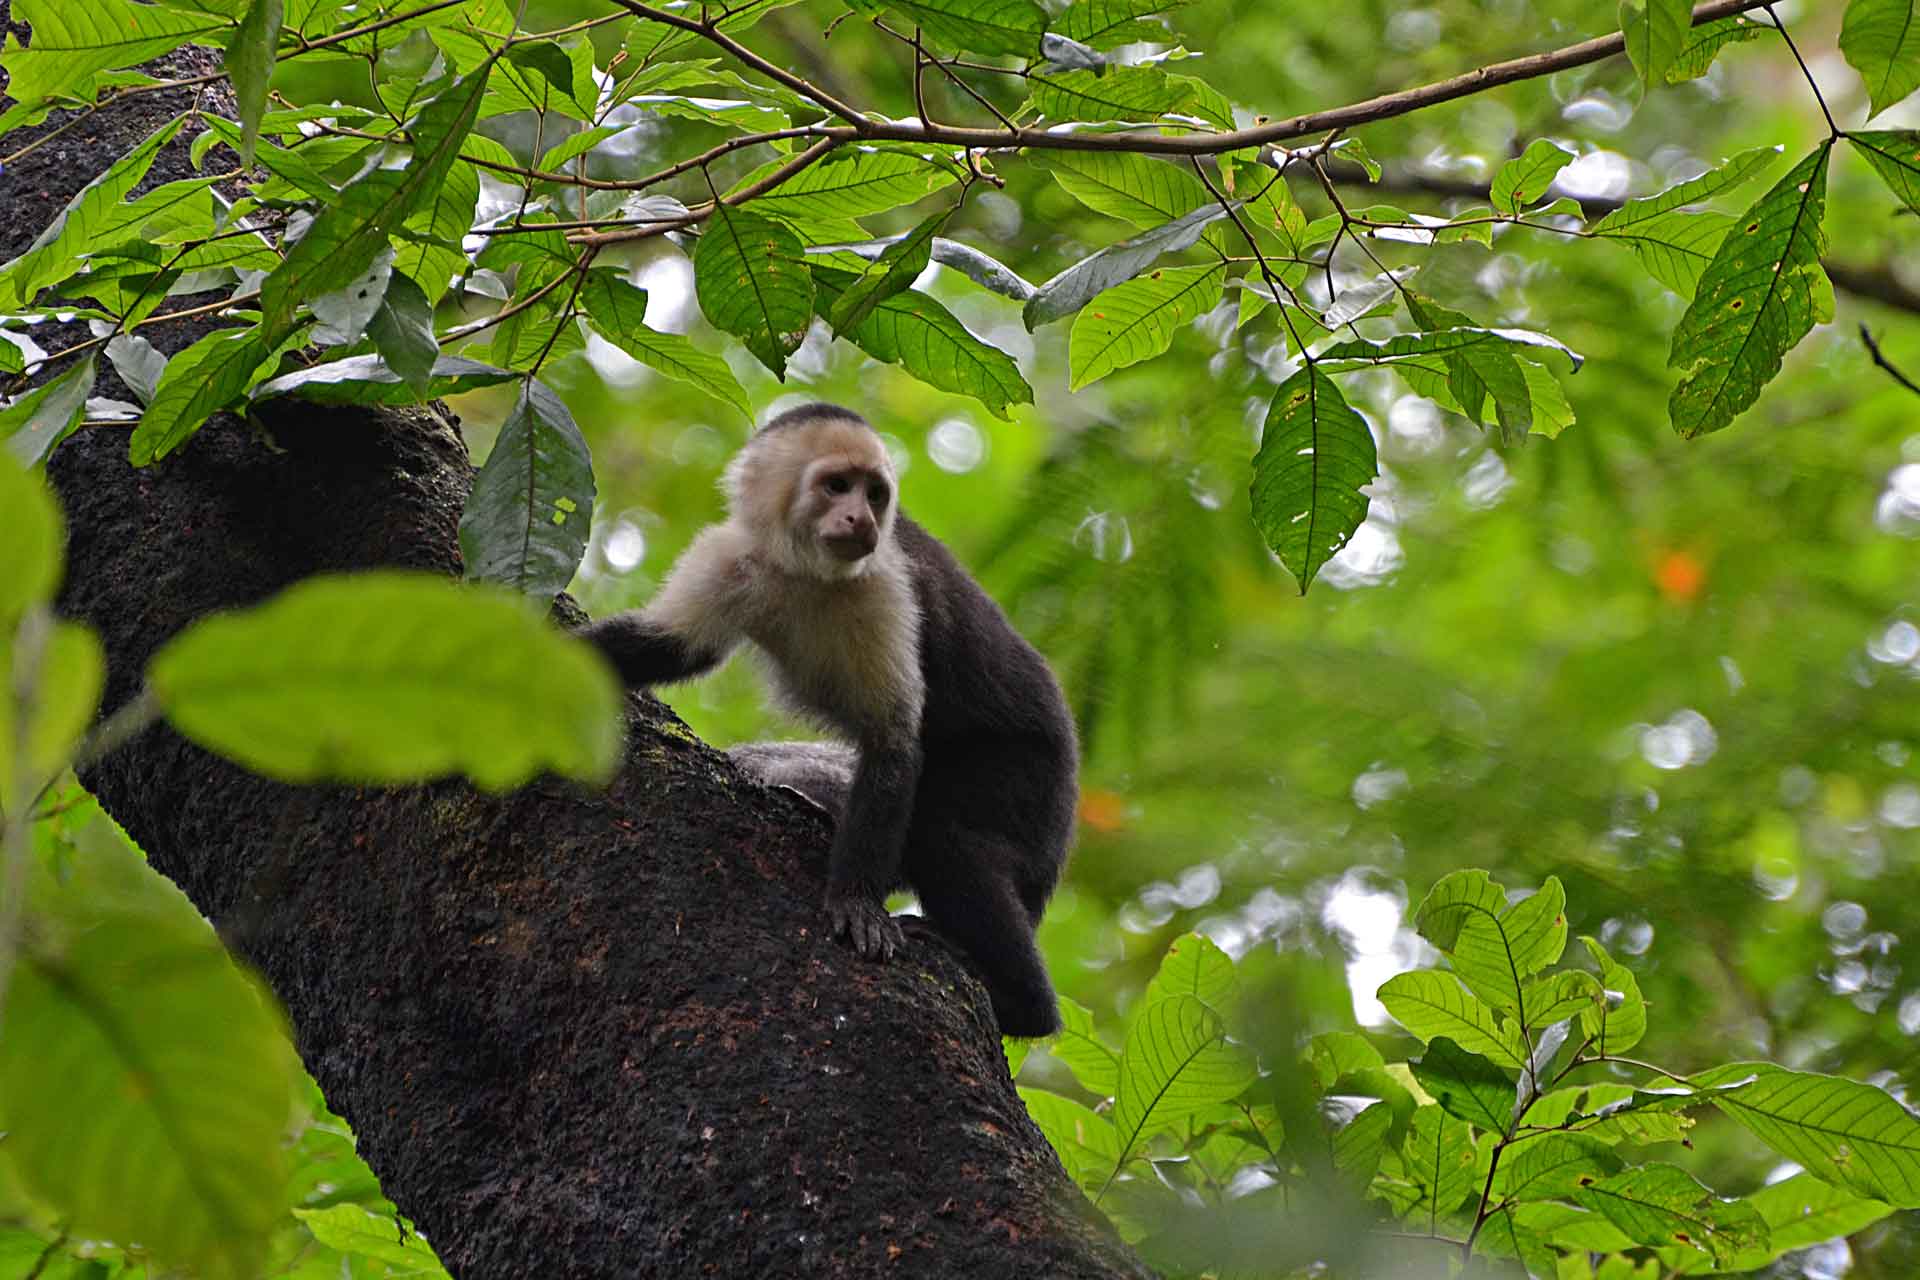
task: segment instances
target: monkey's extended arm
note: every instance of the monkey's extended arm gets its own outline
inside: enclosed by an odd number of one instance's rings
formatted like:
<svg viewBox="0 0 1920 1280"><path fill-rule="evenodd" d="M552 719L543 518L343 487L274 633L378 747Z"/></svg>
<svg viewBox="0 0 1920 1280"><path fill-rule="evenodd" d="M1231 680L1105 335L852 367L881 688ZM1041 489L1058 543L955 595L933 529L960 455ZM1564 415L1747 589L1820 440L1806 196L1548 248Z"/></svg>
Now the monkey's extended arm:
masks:
<svg viewBox="0 0 1920 1280"><path fill-rule="evenodd" d="M902 854L923 763L918 724L900 724L863 737L845 814L838 825L829 858L829 877L826 903L831 934L845 934L862 956L890 958L903 939L900 929L885 908L886 895L903 884Z"/></svg>
<svg viewBox="0 0 1920 1280"><path fill-rule="evenodd" d="M660 593L644 609L624 612L591 624L580 634L603 651L627 687L639 687L674 682L702 674L719 665L745 638L737 617L736 557L725 527L716 526L702 533L676 563Z"/></svg>

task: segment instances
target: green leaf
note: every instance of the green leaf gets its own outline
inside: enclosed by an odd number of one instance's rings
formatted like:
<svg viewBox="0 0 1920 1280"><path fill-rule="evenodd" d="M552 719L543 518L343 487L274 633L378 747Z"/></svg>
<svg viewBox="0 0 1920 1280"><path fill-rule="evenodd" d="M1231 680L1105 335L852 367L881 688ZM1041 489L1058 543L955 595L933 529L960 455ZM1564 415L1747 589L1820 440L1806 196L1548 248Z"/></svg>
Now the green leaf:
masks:
<svg viewBox="0 0 1920 1280"><path fill-rule="evenodd" d="M1721 429L1757 399L1764 385L1779 371L1784 356L1816 323L1833 317L1832 290L1820 265L1827 170L1832 145L1829 139L1798 164L1734 224L1701 279L1696 294L1674 333L1668 364L1682 370L1682 378L1669 399L1670 417L1677 432L1689 438Z"/></svg>
<svg viewBox="0 0 1920 1280"><path fill-rule="evenodd" d="M1045 1090L1020 1088L1018 1092L1032 1118L1060 1158L1068 1173L1083 1190L1095 1192L1111 1178L1122 1157L1119 1137L1112 1121L1079 1102Z"/></svg>
<svg viewBox="0 0 1920 1280"><path fill-rule="evenodd" d="M221 43L207 38L232 25L224 18L120 0L14 0L11 21L32 25L32 47L23 49L10 34L5 41L4 66L10 77L7 93L18 105L0 117L0 133L40 117L47 102L91 95L93 76L103 70L140 65L190 41Z"/></svg>
<svg viewBox="0 0 1920 1280"><path fill-rule="evenodd" d="M1920 1120L1880 1088L1837 1077L1775 1069L1769 1064L1736 1064L1720 1070L1733 1073L1749 1067L1761 1074L1745 1088L1714 1098L1715 1105L1774 1149L1822 1179L1899 1208L1920 1207Z"/></svg>
<svg viewBox="0 0 1920 1280"><path fill-rule="evenodd" d="M422 400L426 398L439 356L439 346L434 334L433 306L419 286L403 274L392 272L379 302L366 329L366 334L391 370L400 376Z"/></svg>
<svg viewBox="0 0 1920 1280"><path fill-rule="evenodd" d="M752 214L794 221L817 219L849 219L895 210L953 185L958 173L947 164L908 150L847 149L831 154L767 192L752 199ZM728 194L742 192L783 164L785 160L770 162L744 177Z"/></svg>
<svg viewBox="0 0 1920 1280"><path fill-rule="evenodd" d="M1426 1092L1449 1113L1481 1129L1504 1137L1511 1130L1516 1097L1514 1080L1484 1056L1466 1051L1449 1038L1443 1036L1432 1039L1421 1061L1410 1063L1415 1078Z"/></svg>
<svg viewBox="0 0 1920 1280"><path fill-rule="evenodd" d="M1872 114L1878 114L1908 96L1920 83L1920 16L1915 13L1915 0L1849 0L1839 39L1841 52L1867 83Z"/></svg>
<svg viewBox="0 0 1920 1280"><path fill-rule="evenodd" d="M396 250L393 270L415 281L430 301L438 302L453 279L467 270L468 263L460 243L473 222L480 189L477 167L463 159L451 165L442 181L404 222Z"/></svg>
<svg viewBox="0 0 1920 1280"><path fill-rule="evenodd" d="M242 21L227 45L224 63L233 89L242 128L240 154L243 165L251 165L267 100L283 18L283 0L252 0Z"/></svg>
<svg viewBox="0 0 1920 1280"><path fill-rule="evenodd" d="M1062 1028L1047 1044L1048 1052L1066 1066L1081 1086L1101 1098L1112 1097L1118 1090L1120 1056L1097 1036L1090 1011L1068 997L1060 1000Z"/></svg>
<svg viewBox="0 0 1920 1280"><path fill-rule="evenodd" d="M276 176L323 204L333 204L338 198L338 185L310 161L304 148L297 151L269 144L257 147L253 160ZM237 152L242 144L241 130L235 123L214 115L204 115L199 117L206 128L193 144L196 150L215 139Z"/></svg>
<svg viewBox="0 0 1920 1280"><path fill-rule="evenodd" d="M1079 0L1058 14L1052 28L1064 36L1097 49L1111 49L1124 44L1144 42L1168 43L1170 38L1168 27L1151 19L1185 6L1191 0Z"/></svg>
<svg viewBox="0 0 1920 1280"><path fill-rule="evenodd" d="M1639 257L1649 273L1682 296L1689 298L1733 218L1717 213L1682 213L1681 209L1744 183L1779 154L1778 147L1761 147L1742 152L1716 168L1648 197L1632 200L1598 220L1588 230L1590 235L1623 243Z"/></svg>
<svg viewBox="0 0 1920 1280"><path fill-rule="evenodd" d="M468 579L504 585L545 605L569 583L583 555L589 534L595 487L590 454L585 440L563 402L543 384L529 376L476 479L461 520L460 539Z"/></svg>
<svg viewBox="0 0 1920 1280"><path fill-rule="evenodd" d="M588 646L557 631L523 598L422 573L382 572L311 577L256 608L204 618L164 646L149 665L149 683L174 727L194 741L263 774L293 782L406 783L462 772L486 790L506 790L545 770L589 781L605 780L618 760L622 730L619 692L610 671Z"/></svg>
<svg viewBox="0 0 1920 1280"><path fill-rule="evenodd" d="M925 34L959 49L988 54L1007 54L1033 58L1038 53L1040 38L1048 26L1045 11L1033 0L886 0L886 7L924 30Z"/></svg>
<svg viewBox="0 0 1920 1280"><path fill-rule="evenodd" d="M1506 1150L1493 1178L1492 1191L1497 1198L1505 1200L1568 1199L1576 1189L1619 1171L1623 1162L1608 1143L1581 1133L1548 1132L1521 1136Z"/></svg>
<svg viewBox="0 0 1920 1280"><path fill-rule="evenodd" d="M929 264L934 237L953 212L950 208L925 219L899 240L890 245L834 301L826 318L837 335L858 327L881 302L909 288Z"/></svg>
<svg viewBox="0 0 1920 1280"><path fill-rule="evenodd" d="M1210 224L1229 215L1216 203L1190 212L1165 224L1101 250L1057 274L1038 289L1023 309L1023 319L1029 331L1078 311L1098 295L1141 274L1165 254L1179 252L1197 243Z"/></svg>
<svg viewBox="0 0 1920 1280"><path fill-rule="evenodd" d="M1516 215L1528 206L1544 198L1555 176L1576 158L1575 154L1547 139L1537 139L1528 146L1522 155L1503 164L1494 177L1490 199L1495 209L1510 215Z"/></svg>
<svg viewBox="0 0 1920 1280"><path fill-rule="evenodd" d="M1738 1272L1757 1270L1790 1251L1853 1235L1894 1212L1891 1206L1869 1198L1862 1198L1804 1172L1768 1185L1745 1198L1770 1228L1766 1247L1743 1250L1727 1269Z"/></svg>
<svg viewBox="0 0 1920 1280"><path fill-rule="evenodd" d="M1440 1036L1449 1037L1465 1049L1483 1055L1503 1067L1519 1069L1525 1058L1514 1028L1500 1023L1491 1009L1449 975L1435 970L1413 970L1396 975L1378 988L1377 997L1391 1015L1413 1034L1426 1042Z"/></svg>
<svg viewBox="0 0 1920 1280"><path fill-rule="evenodd" d="M577 300L595 331L628 354L662 374L692 386L734 407L750 421L753 416L752 402L723 358L699 349L684 336L648 329L645 324L646 294L611 272L591 271Z"/></svg>
<svg viewBox="0 0 1920 1280"><path fill-rule="evenodd" d="M156 388L131 437L129 457L134 466L146 466L179 448L215 413L243 397L256 371L272 356L257 329L239 329L213 332L170 358Z"/></svg>
<svg viewBox="0 0 1920 1280"><path fill-rule="evenodd" d="M348 1257L390 1265L387 1274L421 1280L434 1280L448 1275L432 1250L416 1232L397 1229L394 1214L370 1211L357 1204L341 1204L319 1209L295 1208L290 1212L305 1225L319 1243Z"/></svg>
<svg viewBox="0 0 1920 1280"><path fill-rule="evenodd" d="M13 458L23 465L33 466L45 459L56 445L80 425L84 418L86 399L91 392L96 374L94 357L88 356L55 378L17 397L13 402L0 409L0 438Z"/></svg>
<svg viewBox="0 0 1920 1280"><path fill-rule="evenodd" d="M523 375L462 357L442 355L435 360L430 379L422 390L416 390L379 355L357 355L309 367L263 382L252 395L258 401L288 394L325 404L407 405L515 380Z"/></svg>
<svg viewBox="0 0 1920 1280"><path fill-rule="evenodd" d="M1692 27L1687 34L1680 52L1665 73L1667 83L1678 83L1704 75L1709 69L1720 50L1729 44L1760 39L1771 31L1771 26L1757 22L1742 13Z"/></svg>
<svg viewBox="0 0 1920 1280"><path fill-rule="evenodd" d="M1149 122L1179 112L1191 101L1192 91L1155 66L1123 66L1100 72L1078 70L1052 75L1037 75L1030 77L1031 95L1028 106L1053 122Z"/></svg>
<svg viewBox="0 0 1920 1280"><path fill-rule="evenodd" d="M1313 1069L1322 1091L1330 1091L1338 1081L1354 1074L1379 1070L1385 1067L1385 1057L1363 1036L1354 1032L1333 1031L1316 1034L1309 1042L1303 1058Z"/></svg>
<svg viewBox="0 0 1920 1280"><path fill-rule="evenodd" d="M102 228L108 225L123 198L144 178L161 147L173 139L185 122L184 115L168 122L76 193L23 254L0 267L0 311L28 307L44 287L70 275L84 253L101 246ZM11 90L19 97L17 85Z"/></svg>
<svg viewBox="0 0 1920 1280"><path fill-rule="evenodd" d="M915 377L935 388L972 396L997 417L1005 419L1011 403L1033 403L1033 393L1011 357L975 337L940 302L925 294L910 290L885 299L848 337L866 353L885 363L899 363ZM812 269L823 306L830 308L835 298L856 278L854 274L822 265Z"/></svg>
<svg viewBox="0 0 1920 1280"><path fill-rule="evenodd" d="M1393 1118L1393 1108L1384 1102L1378 1102L1364 1108L1334 1133L1330 1151L1333 1167L1348 1184L1358 1190L1372 1180L1386 1151L1386 1142Z"/></svg>
<svg viewBox="0 0 1920 1280"><path fill-rule="evenodd" d="M1178 330L1220 302L1227 263L1218 262L1204 266L1159 268L1118 285L1096 296L1074 319L1069 346L1071 390L1077 390L1115 371L1166 352Z"/></svg>
<svg viewBox="0 0 1920 1280"><path fill-rule="evenodd" d="M1847 135L1849 141L1863 156L1880 176L1887 186L1911 211L1920 212L1920 131L1901 130L1897 131L1855 131Z"/></svg>
<svg viewBox="0 0 1920 1280"><path fill-rule="evenodd" d="M304 300L342 288L362 274L388 244L389 236L446 179L475 120L486 83L486 66L455 81L425 103L407 127L413 141L412 155L404 166L392 167L378 158L342 188L337 202L324 208L278 268L261 285L262 328L272 342L291 325L295 308Z"/></svg>
<svg viewBox="0 0 1920 1280"><path fill-rule="evenodd" d="M1407 1175L1420 1190L1420 1196L1403 1216L1432 1218L1449 1214L1480 1189L1479 1163L1472 1128L1439 1106L1430 1104L1419 1107L1413 1116L1401 1151Z"/></svg>
<svg viewBox="0 0 1920 1280"><path fill-rule="evenodd" d="M813 284L799 239L780 222L751 211L735 209L721 202L697 243L693 256L697 298L706 317L717 328L738 337L775 376L784 379L785 360L803 341L814 311Z"/></svg>
<svg viewBox="0 0 1920 1280"><path fill-rule="evenodd" d="M1505 890L1483 870L1468 869L1450 873L1435 884L1417 910L1414 923L1417 932L1442 951L1452 951L1467 920L1483 915L1497 917L1507 906Z"/></svg>
<svg viewBox="0 0 1920 1280"><path fill-rule="evenodd" d="M1522 985L1522 998L1530 1026L1541 1027L1593 1013L1605 1007L1606 997L1600 982L1593 974L1580 970L1565 970L1536 976L1525 980Z"/></svg>
<svg viewBox="0 0 1920 1280"><path fill-rule="evenodd" d="M1765 1222L1749 1203L1721 1200L1684 1171L1669 1164L1648 1164L1578 1186L1571 1193L1579 1204L1600 1213L1636 1243L1655 1246L1681 1245L1710 1254L1719 1266L1726 1267L1744 1248L1763 1247L1768 1234Z"/></svg>
<svg viewBox="0 0 1920 1280"><path fill-rule="evenodd" d="M64 549L64 528L59 509L42 476L25 470L5 458L0 458L0 544L8 549L4 570L0 570L0 633L10 633L15 620L30 607L49 601L59 581Z"/></svg>
<svg viewBox="0 0 1920 1280"><path fill-rule="evenodd" d="M1292 375L1276 392L1269 409L1259 450L1254 460L1251 493L1253 519L1264 540L1294 576L1303 595L1321 568L1342 548L1366 517L1369 500L1361 491L1377 475L1377 453L1368 423L1346 404L1333 380L1309 365Z"/></svg>
<svg viewBox="0 0 1920 1280"><path fill-rule="evenodd" d="M1195 176L1171 163L1134 153L1056 151L1043 157L1043 163L1062 188L1091 210L1132 223L1143 229L1161 225L1212 202L1212 196Z"/></svg>
<svg viewBox="0 0 1920 1280"><path fill-rule="evenodd" d="M1600 980L1608 999L1599 1009L1582 1012L1582 1031L1593 1041L1595 1052L1623 1054L1639 1042L1647 1028L1646 1004L1635 975L1612 958L1597 940L1583 935L1580 940L1599 969Z"/></svg>
<svg viewBox="0 0 1920 1280"><path fill-rule="evenodd" d="M238 972L206 927L164 912L119 910L90 914L83 927L45 918L46 934L22 950L7 999L7 1037L0 1047L0 1123L8 1131L7 1152L22 1180L78 1234L139 1242L167 1263L190 1266L212 1280L251 1280L262 1273L268 1236L284 1215L285 1164L280 1140L292 1113L294 1062L281 1022L262 993Z"/></svg>
<svg viewBox="0 0 1920 1280"><path fill-rule="evenodd" d="M28 646L16 642L10 617L0 610L0 670L9 673L6 685L0 685L0 810L30 803L36 790L67 766L81 737L94 719L105 677L105 656L93 632L80 624L55 619L44 629L31 672L22 657ZM16 698L17 687L31 692L24 725L21 721L22 705ZM22 775L28 780L29 791L25 796L12 793L15 780ZM16 748L24 743L25 759L16 758Z"/></svg>
<svg viewBox="0 0 1920 1280"><path fill-rule="evenodd" d="M1234 1098L1257 1078L1253 1061L1243 1050L1227 1041L1221 1016L1190 995L1173 995L1145 1007L1130 1028L1121 1057L1113 1117L1123 1152L1134 1153L1143 1136L1212 1105Z"/></svg>
<svg viewBox="0 0 1920 1280"><path fill-rule="evenodd" d="M1539 891L1494 915L1474 913L1464 919L1449 955L1457 975L1473 991L1497 1009L1513 1012L1520 1018L1523 1031L1539 1030L1540 1023L1525 1001L1522 980L1560 959L1566 942L1565 893L1557 877L1548 876Z"/></svg>
<svg viewBox="0 0 1920 1280"><path fill-rule="evenodd" d="M1692 21L1691 0L1620 0L1620 23L1629 57L1645 86L1650 88L1662 82L1683 48Z"/></svg>
<svg viewBox="0 0 1920 1280"><path fill-rule="evenodd" d="M1141 1002L1149 1003L1175 995L1190 995L1217 1010L1224 1008L1234 994L1237 980L1233 960L1209 938L1196 933L1187 933L1170 944L1157 973L1147 986Z"/></svg>

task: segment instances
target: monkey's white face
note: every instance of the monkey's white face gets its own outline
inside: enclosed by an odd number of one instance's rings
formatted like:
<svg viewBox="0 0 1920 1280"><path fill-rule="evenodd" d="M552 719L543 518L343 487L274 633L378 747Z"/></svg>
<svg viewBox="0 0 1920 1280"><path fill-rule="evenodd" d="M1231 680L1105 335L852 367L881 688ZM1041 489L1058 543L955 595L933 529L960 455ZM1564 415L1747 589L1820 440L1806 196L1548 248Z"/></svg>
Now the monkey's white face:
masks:
<svg viewBox="0 0 1920 1280"><path fill-rule="evenodd" d="M805 467L796 486L790 515L795 541L809 544L817 553L809 557L828 578L859 576L890 531L894 495L892 476L883 449L870 450L835 452L816 458Z"/></svg>
<svg viewBox="0 0 1920 1280"><path fill-rule="evenodd" d="M886 558L897 501L896 484L890 458L878 437L863 422L825 417L819 421L779 427L756 438L729 469L727 485L734 510L791 571L829 581L861 577Z"/></svg>

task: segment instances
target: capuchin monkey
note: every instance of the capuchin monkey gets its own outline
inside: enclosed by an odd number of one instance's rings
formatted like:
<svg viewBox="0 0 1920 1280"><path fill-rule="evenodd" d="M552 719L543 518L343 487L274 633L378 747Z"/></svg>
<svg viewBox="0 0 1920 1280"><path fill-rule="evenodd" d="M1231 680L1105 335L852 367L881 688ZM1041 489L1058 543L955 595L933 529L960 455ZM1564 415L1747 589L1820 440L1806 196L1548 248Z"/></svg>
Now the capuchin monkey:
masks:
<svg viewBox="0 0 1920 1280"><path fill-rule="evenodd" d="M1033 935L1064 865L1077 807L1077 751L1072 718L1048 665L940 542L900 512L889 454L865 419L842 407L811 403L774 416L736 456L724 475L729 518L700 532L649 606L596 622L585 631L630 686L649 686L707 673L746 640L766 653L781 701L848 744L770 743L738 746L729 754L762 781L796 788L836 817L826 899L827 927L865 957L889 959L903 938L883 903L890 890L910 886L932 924L961 947L984 976L1000 1028L1007 1035L1038 1038L1059 1029L1057 1002Z"/></svg>

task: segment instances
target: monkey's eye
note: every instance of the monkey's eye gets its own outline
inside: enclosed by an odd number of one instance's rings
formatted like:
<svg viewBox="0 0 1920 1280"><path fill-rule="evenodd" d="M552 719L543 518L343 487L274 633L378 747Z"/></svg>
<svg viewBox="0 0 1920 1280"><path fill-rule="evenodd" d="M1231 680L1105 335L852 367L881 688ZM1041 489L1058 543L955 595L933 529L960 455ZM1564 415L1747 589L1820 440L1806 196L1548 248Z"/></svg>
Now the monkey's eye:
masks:
<svg viewBox="0 0 1920 1280"><path fill-rule="evenodd" d="M844 495L851 491L851 483L845 475L832 475L826 479L824 487L828 493L837 496Z"/></svg>
<svg viewBox="0 0 1920 1280"><path fill-rule="evenodd" d="M876 483L869 487L868 494L871 505L878 510L885 507L889 498L889 493L887 485Z"/></svg>

